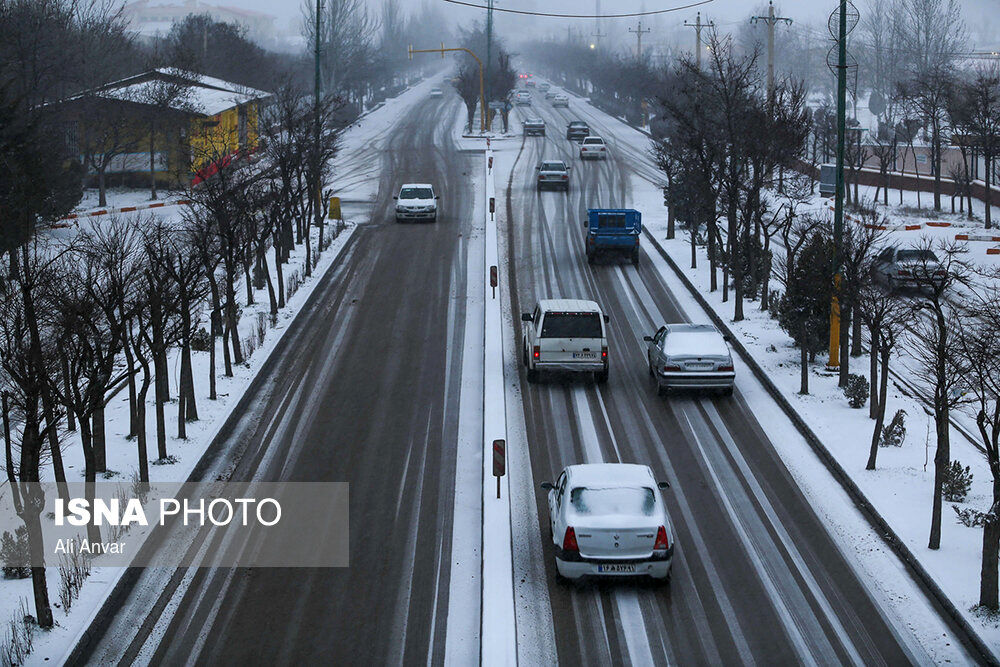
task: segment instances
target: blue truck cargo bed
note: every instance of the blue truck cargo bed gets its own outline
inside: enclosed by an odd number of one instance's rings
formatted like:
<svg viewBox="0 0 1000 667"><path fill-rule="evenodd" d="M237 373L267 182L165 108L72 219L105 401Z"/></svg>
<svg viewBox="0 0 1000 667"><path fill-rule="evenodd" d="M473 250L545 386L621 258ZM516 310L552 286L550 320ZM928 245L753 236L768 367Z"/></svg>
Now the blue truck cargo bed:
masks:
<svg viewBox="0 0 1000 667"><path fill-rule="evenodd" d="M588 209L586 251L589 264L593 263L598 255L615 253L628 256L634 265L638 265L639 257L639 239L641 235L641 213L633 209Z"/></svg>

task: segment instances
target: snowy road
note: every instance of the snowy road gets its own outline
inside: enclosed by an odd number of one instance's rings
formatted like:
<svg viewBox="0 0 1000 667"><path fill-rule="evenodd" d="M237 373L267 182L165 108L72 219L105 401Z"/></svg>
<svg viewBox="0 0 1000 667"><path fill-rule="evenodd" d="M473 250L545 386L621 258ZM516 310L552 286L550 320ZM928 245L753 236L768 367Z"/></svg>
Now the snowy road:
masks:
<svg viewBox="0 0 1000 667"><path fill-rule="evenodd" d="M547 138L527 138L514 166L509 209L510 279L516 281L518 301L513 312L530 310L537 298L594 298L611 314L611 378L607 386L557 381L521 385L534 484L554 479L563 466L578 462L621 461L649 464L673 484L666 497L680 547L672 582L667 588L644 584L556 584L550 544L544 547L547 589L554 631L518 630L523 644L554 642L559 663L582 664L898 664L928 661L917 643L888 622L785 468L738 389L735 399L687 396L659 399L646 376L642 338L664 323L684 321L684 313L645 254L638 270L627 264L586 264L582 223L588 206L630 207L631 170L646 161L616 144L614 127L602 127L594 114L582 117L611 144L611 160L581 164L575 146L563 138L567 121L580 118L580 110L555 109L540 100L528 114L546 119ZM534 165L544 158L565 160L573 166L570 193L536 192ZM514 535L521 548L549 534L543 491L536 491L539 521L532 534ZM520 591L522 599L532 597L529 584Z"/></svg>
<svg viewBox="0 0 1000 667"><path fill-rule="evenodd" d="M466 315L467 270L474 205L473 158L456 150L449 133L459 101L422 99L404 113L383 147L373 143L368 161L382 166L372 223L358 229L338 265L329 271L263 371L252 402L234 430L222 437L216 458L202 473L211 479L222 473L234 480L301 481L335 480L350 482L351 512L350 568L317 570L243 569L147 570L139 573L130 594L83 660L93 663L376 664L444 661L446 644L463 648L462 642L445 635L471 628L468 644L477 656L478 616L470 614L448 625L452 564L452 523L456 513L456 463ZM431 181L442 195L442 214L436 225L397 225L391 220L392 192L403 181ZM464 579L454 595L478 612L478 578ZM478 566L474 550L465 561ZM481 413L481 392L474 398Z"/></svg>

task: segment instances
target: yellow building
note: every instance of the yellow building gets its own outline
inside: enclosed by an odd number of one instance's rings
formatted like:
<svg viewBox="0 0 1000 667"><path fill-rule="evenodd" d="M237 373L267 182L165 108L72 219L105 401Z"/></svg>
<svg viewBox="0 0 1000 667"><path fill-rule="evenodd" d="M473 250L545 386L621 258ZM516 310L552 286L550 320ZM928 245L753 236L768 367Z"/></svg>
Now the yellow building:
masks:
<svg viewBox="0 0 1000 667"><path fill-rule="evenodd" d="M253 152L259 147L258 121L261 104L269 97L269 93L195 73L163 68L149 71L87 91L63 102L69 107L71 122L69 138L77 146L83 162L92 174L97 172L94 163L103 164L105 177L127 181L140 177L148 181L152 173L158 181L177 182L185 179L202 180L234 158Z"/></svg>

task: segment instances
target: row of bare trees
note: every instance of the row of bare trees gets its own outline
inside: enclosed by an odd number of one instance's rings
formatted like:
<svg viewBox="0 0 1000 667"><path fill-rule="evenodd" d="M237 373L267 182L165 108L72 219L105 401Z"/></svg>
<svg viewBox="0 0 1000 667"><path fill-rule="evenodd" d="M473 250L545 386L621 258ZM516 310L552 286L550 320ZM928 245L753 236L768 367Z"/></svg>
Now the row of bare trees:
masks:
<svg viewBox="0 0 1000 667"><path fill-rule="evenodd" d="M107 470L104 408L114 390L127 385L130 410L129 437L135 439L139 482L149 482L146 400L152 390L156 461L169 462L166 407L174 393L178 403L177 438L186 438L186 423L198 419L198 402L192 360L193 342L207 319L209 331L208 399L216 399L216 351L221 343L224 376L247 358L238 332L242 307L254 302L255 288L267 288L270 314L275 318L286 297L283 268L296 246L304 249L306 275L310 275L329 236L319 198L337 148L338 98L328 97L317 105L290 86L278 92L260 120L263 149L257 153L231 153L232 139L211 133L200 143L195 164L213 164L218 171L188 191L191 204L178 222L155 217L112 217L92 224L67 241L30 233L36 224L57 218L68 206L54 206L65 188L43 154L48 125L21 123L16 150L0 151L8 171L2 184L18 209L1 209L25 230L4 253L0 284L0 382L6 400L8 481L26 528L35 563L42 562L40 513L45 503L36 484L49 464L61 495L67 492L62 450L74 440L82 447L86 495L92 501L97 475ZM43 567L33 567L36 616L43 627L52 623ZM168 360L176 349L180 363L179 384L171 388ZM87 538L100 540L99 527L90 524ZM15 100L10 115L27 111Z"/></svg>
<svg viewBox="0 0 1000 667"><path fill-rule="evenodd" d="M675 219L688 229L694 245L704 229L710 266L710 290L720 289L719 271L724 302L732 285L735 321L744 319L744 299L760 297L763 308L769 308L768 284L772 271L770 242L794 217L780 214L766 194L769 187L784 187L784 171L792 167L803 151L810 127L810 116L804 104L804 90L798 85L783 80L768 92L756 64L757 53L739 54L729 41L712 34L708 68L702 71L693 60L683 59L666 77L656 98L662 114L654 125L653 152L667 180L666 199ZM692 246L692 263L697 259Z"/></svg>

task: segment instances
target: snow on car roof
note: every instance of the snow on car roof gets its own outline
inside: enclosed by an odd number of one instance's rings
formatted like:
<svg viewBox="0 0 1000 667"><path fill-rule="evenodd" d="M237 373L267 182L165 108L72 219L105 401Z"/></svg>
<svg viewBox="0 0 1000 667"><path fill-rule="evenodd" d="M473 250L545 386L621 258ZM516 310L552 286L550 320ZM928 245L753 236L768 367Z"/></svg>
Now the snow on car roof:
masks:
<svg viewBox="0 0 1000 667"><path fill-rule="evenodd" d="M539 301L540 308L544 311L590 312L600 312L600 307L596 302L588 300L574 299L544 299Z"/></svg>
<svg viewBox="0 0 1000 667"><path fill-rule="evenodd" d="M432 188L432 185L427 183L404 183L400 188Z"/></svg>
<svg viewBox="0 0 1000 667"><path fill-rule="evenodd" d="M708 356L716 355L723 356L729 355L729 348L723 336L716 327L710 324L674 324L667 326L667 334L663 350L668 354L675 355Z"/></svg>
<svg viewBox="0 0 1000 667"><path fill-rule="evenodd" d="M655 485L655 480L649 466L638 464L612 463L599 463L595 464L580 464L568 466L566 471L573 486L586 486L592 488L630 487Z"/></svg>

